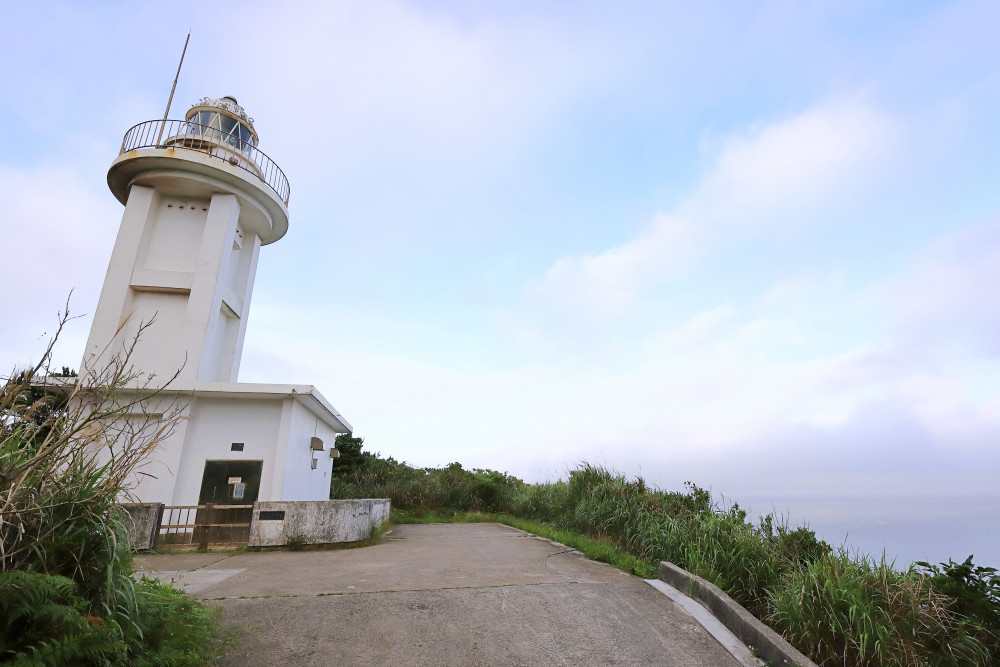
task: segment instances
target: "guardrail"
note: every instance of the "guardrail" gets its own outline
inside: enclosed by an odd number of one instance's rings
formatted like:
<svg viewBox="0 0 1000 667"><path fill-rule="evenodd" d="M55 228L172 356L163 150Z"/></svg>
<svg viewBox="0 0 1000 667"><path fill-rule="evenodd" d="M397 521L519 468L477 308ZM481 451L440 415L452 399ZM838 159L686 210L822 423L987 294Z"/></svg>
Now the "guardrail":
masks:
<svg viewBox="0 0 1000 667"><path fill-rule="evenodd" d="M194 506L162 506L157 534L155 540L155 546L174 545L198 545L206 549L209 544L246 545L249 539L253 505L222 505L207 504Z"/></svg>
<svg viewBox="0 0 1000 667"><path fill-rule="evenodd" d="M197 151L220 159L254 174L270 187L287 206L289 201L290 187L286 176L273 160L249 142L245 141L237 134L226 133L217 128L183 120L151 120L132 126L124 136L120 154L142 148L170 148Z"/></svg>

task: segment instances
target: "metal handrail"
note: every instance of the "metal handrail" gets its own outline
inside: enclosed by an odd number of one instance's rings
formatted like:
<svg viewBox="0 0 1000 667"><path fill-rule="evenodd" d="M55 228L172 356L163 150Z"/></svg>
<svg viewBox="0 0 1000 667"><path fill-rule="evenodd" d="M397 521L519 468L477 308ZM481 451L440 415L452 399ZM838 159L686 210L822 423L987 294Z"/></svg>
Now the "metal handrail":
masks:
<svg viewBox="0 0 1000 667"><path fill-rule="evenodd" d="M234 166L240 167L259 178L274 191L287 207L290 194L290 187L286 176L273 160L249 142L243 141L237 134L228 134L219 129L184 120L151 120L132 126L124 136L120 154L142 148L179 148L203 153L225 161Z"/></svg>

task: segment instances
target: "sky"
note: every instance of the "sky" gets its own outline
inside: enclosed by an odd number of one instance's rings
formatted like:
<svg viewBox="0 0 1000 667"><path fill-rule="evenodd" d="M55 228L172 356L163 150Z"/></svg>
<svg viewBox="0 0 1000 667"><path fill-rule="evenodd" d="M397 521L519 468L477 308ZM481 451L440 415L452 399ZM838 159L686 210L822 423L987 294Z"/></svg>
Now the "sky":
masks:
<svg viewBox="0 0 1000 667"><path fill-rule="evenodd" d="M254 118L262 149L285 171L291 184L289 233L261 251L239 380L312 384L345 416L370 450L418 465L501 469L529 481L557 480L582 461L604 465L670 490L689 480L723 493L993 493L1000 456L1000 44L996 2L511 2L59 3L43 1L8 4L0 50L0 258L6 288L0 294L0 364L12 369L39 356L68 295L74 316L55 353L55 365L78 366L122 214L104 178L129 126L162 116L186 33L192 31L171 114L176 119L202 96L234 95Z"/></svg>

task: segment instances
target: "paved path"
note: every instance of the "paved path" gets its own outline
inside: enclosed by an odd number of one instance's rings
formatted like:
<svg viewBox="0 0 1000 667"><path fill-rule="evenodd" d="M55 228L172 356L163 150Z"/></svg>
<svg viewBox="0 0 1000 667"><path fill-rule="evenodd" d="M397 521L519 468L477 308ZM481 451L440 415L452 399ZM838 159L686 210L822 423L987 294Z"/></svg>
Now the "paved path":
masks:
<svg viewBox="0 0 1000 667"><path fill-rule="evenodd" d="M643 665L728 667L740 664L682 608L641 579L588 559L562 546L499 524L397 525L377 546L329 551L185 554L143 556L142 570L155 570L162 579L173 579L198 596L224 608L222 622L247 628L240 647L228 656L227 665L543 665L558 664Z"/></svg>

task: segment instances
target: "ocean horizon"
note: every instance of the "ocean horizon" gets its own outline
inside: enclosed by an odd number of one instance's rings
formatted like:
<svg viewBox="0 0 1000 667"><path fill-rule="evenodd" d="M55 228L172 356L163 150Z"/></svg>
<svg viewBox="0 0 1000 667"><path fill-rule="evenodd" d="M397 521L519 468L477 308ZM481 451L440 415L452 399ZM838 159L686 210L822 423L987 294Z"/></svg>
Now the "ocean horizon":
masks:
<svg viewBox="0 0 1000 667"><path fill-rule="evenodd" d="M723 504L738 502L741 508L747 509L755 523L761 515L772 513L787 518L790 527L805 525L834 548L843 547L852 555L863 554L878 560L884 555L888 561L895 561L896 569L904 569L917 560L935 563L951 561L962 562L971 554L976 565L1000 568L1000 494L817 496L774 493L770 494L744 494L737 498L722 498Z"/></svg>

